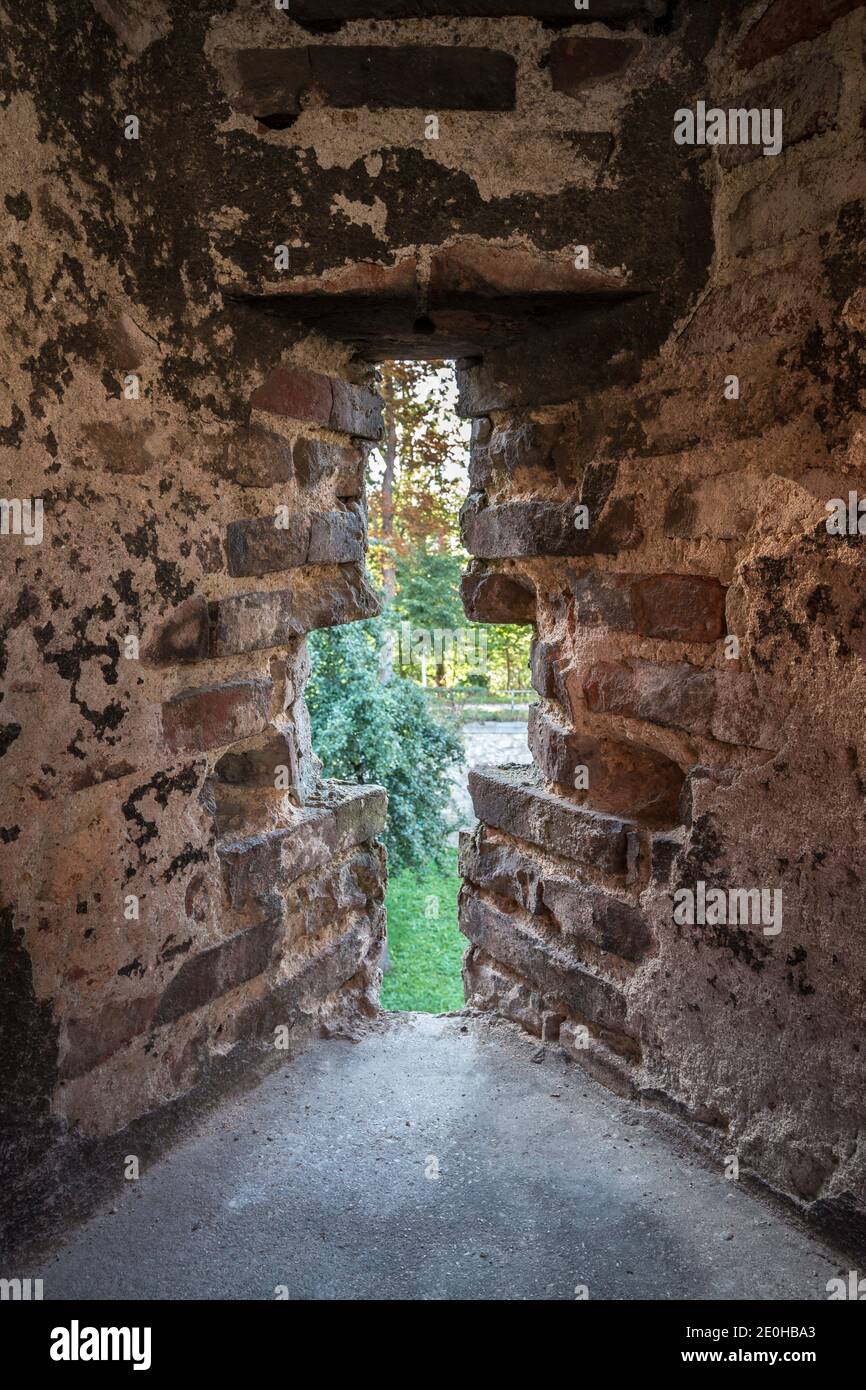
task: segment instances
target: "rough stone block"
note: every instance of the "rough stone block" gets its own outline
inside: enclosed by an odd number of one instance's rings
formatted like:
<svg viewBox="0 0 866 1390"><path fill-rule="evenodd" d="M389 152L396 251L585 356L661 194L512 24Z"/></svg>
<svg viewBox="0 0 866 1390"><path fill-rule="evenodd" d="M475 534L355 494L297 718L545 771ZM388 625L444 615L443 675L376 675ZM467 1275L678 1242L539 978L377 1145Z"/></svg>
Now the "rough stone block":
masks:
<svg viewBox="0 0 866 1390"><path fill-rule="evenodd" d="M672 574L643 576L621 575L592 570L576 576L569 572L568 578L575 601L575 619L581 625L602 625L614 630L632 632L647 637L698 643L717 641L725 632L725 588L715 579L696 576Z"/></svg>
<svg viewBox="0 0 866 1390"><path fill-rule="evenodd" d="M286 896L287 919L286 926L290 937L316 934L334 922L345 912L366 909L369 904L381 901L384 893L384 865L378 853L362 852L327 872L300 880Z"/></svg>
<svg viewBox="0 0 866 1390"><path fill-rule="evenodd" d="M315 629L375 616L381 607L360 565L347 564L301 571L303 578L294 588L246 593L217 600L211 604L211 654L218 657L280 646Z"/></svg>
<svg viewBox="0 0 866 1390"><path fill-rule="evenodd" d="M460 929L474 945L567 1007L569 1011L605 1026L621 1031L626 1021L626 1007L624 995L616 985L593 972L573 958L557 940L540 936L523 917L507 913L497 906L464 887L460 896Z"/></svg>
<svg viewBox="0 0 866 1390"><path fill-rule="evenodd" d="M808 51L798 50L795 55L788 55L775 79L743 93L738 90L730 105L738 109L783 110L783 148L787 149L802 141L831 129L835 123L841 89L841 74L835 64ZM719 147L719 158L723 168L735 167L762 157L761 144L733 144Z"/></svg>
<svg viewBox="0 0 866 1390"><path fill-rule="evenodd" d="M218 746L235 742L261 732L267 727L272 686L269 680L243 680L181 692L162 706L162 721L164 734L169 747L176 752L200 752Z"/></svg>
<svg viewBox="0 0 866 1390"><path fill-rule="evenodd" d="M174 611L169 619L160 626L143 653L144 658L157 664L168 664L192 662L204 659L208 656L209 630L208 604L203 596L195 595L181 603Z"/></svg>
<svg viewBox="0 0 866 1390"><path fill-rule="evenodd" d="M251 398L252 407L262 411L313 423L326 428L376 441L382 432L382 401L373 392L346 382L304 369L281 367L272 372L263 385L256 389Z"/></svg>
<svg viewBox="0 0 866 1390"><path fill-rule="evenodd" d="M461 535L464 546L470 553L487 559L545 555L573 556L595 554L611 554L631 548L640 541L640 533L635 522L634 498L618 498L608 505L598 520L585 529L575 527L576 508L567 504L547 501L518 500L491 505L483 492L469 495L460 512Z"/></svg>
<svg viewBox="0 0 866 1390"><path fill-rule="evenodd" d="M632 1068L628 1060L589 1032L584 1025L568 1019L560 1027L559 1042L566 1054L597 1082L618 1095L631 1100L638 1095Z"/></svg>
<svg viewBox="0 0 866 1390"><path fill-rule="evenodd" d="M561 699L564 693L559 668L561 653L558 644L537 638L532 642L530 658L531 679L533 687L542 698Z"/></svg>
<svg viewBox="0 0 866 1390"><path fill-rule="evenodd" d="M599 739L583 733L573 732L555 722L545 710L536 705L530 709L528 731L529 745L538 766L548 780L573 789L578 769L586 769L586 798L591 805L608 813L634 816L651 825L672 825L678 821L678 801L684 775L677 764L656 751L613 739Z"/></svg>
<svg viewBox="0 0 866 1390"><path fill-rule="evenodd" d="M635 660L628 662L600 662L592 667L583 685L587 706L595 713L613 713L633 718L645 719L665 727L681 728L690 733L744 746L771 748L776 746L779 734L769 713L763 709L752 675L747 672L701 671L687 663L654 663Z"/></svg>
<svg viewBox="0 0 866 1390"><path fill-rule="evenodd" d="M503 624L526 624L535 622L536 592L530 580L494 570L475 570L463 575L461 582L461 596L466 616L470 621Z"/></svg>
<svg viewBox="0 0 866 1390"><path fill-rule="evenodd" d="M324 477L335 475L337 495L360 495L362 488L364 459L362 449L357 446L344 447L301 436L295 442L293 448L293 463L296 476L304 486L315 487Z"/></svg>
<svg viewBox="0 0 866 1390"><path fill-rule="evenodd" d="M602 950L633 961L643 958L652 946L652 936L649 923L639 908L561 871L554 870L525 849L508 841L492 839L488 831L480 826L475 834L467 837L460 850L460 872L464 879L500 899L509 899L529 913L543 921L547 915L567 938L590 941Z"/></svg>
<svg viewBox="0 0 866 1390"><path fill-rule="evenodd" d="M502 111L514 109L516 64L512 55L482 47L463 46L401 45L383 47L353 44L287 49L244 49L234 55L240 86L231 94L235 108L259 117L297 115L312 95L319 105L344 108Z"/></svg>
<svg viewBox="0 0 866 1390"><path fill-rule="evenodd" d="M286 643L301 630L294 616L294 590L283 589L240 594L214 601L211 605L211 650L214 657L267 649Z"/></svg>
<svg viewBox="0 0 866 1390"><path fill-rule="evenodd" d="M626 869L626 824L618 818L594 812L580 805L561 799L543 789L534 769L520 768L475 768L469 772L469 788L477 818L482 822L547 849L554 853L588 864L604 873L622 876Z"/></svg>
<svg viewBox="0 0 866 1390"><path fill-rule="evenodd" d="M562 37L553 43L550 53L550 71L553 90L569 96L578 96L587 88L622 74L640 51L640 44L634 40L617 37Z"/></svg>
<svg viewBox="0 0 866 1390"><path fill-rule="evenodd" d="M258 903L266 903L271 892L330 862L339 854L377 837L383 831L387 807L387 795L382 788L370 785L358 787L324 781L310 804L293 811L291 823L268 832L219 845L218 850L227 900L234 909L243 909Z"/></svg>
<svg viewBox="0 0 866 1390"><path fill-rule="evenodd" d="M470 945L463 963L464 992L468 1006L494 1012L517 1023L534 1036L542 1037L545 1015L543 999L539 992L476 947Z"/></svg>
<svg viewBox="0 0 866 1390"><path fill-rule="evenodd" d="M157 1025L169 1023L215 999L267 969L282 929L279 921L263 921L231 936L214 946L186 959L164 992L154 1021Z"/></svg>
<svg viewBox="0 0 866 1390"><path fill-rule="evenodd" d="M696 539L706 536L716 539L736 539L745 535L753 524L761 486L766 484L760 476L740 473L716 475L708 478L688 480L677 487L668 500L664 520L665 535L673 538Z"/></svg>
<svg viewBox="0 0 866 1390"><path fill-rule="evenodd" d="M65 1045L60 1066L60 1074L65 1080L81 1075L102 1063L147 1029L154 1017L159 1001L158 996L147 995L142 997L111 1000L80 1018L69 1018L65 1025Z"/></svg>
<svg viewBox="0 0 866 1390"><path fill-rule="evenodd" d="M228 525L226 546L229 573L236 577L252 577L309 564L337 564L363 561L365 549L365 527L363 518L357 510L342 510L291 517L289 527L276 527L274 516L233 521Z"/></svg>
<svg viewBox="0 0 866 1390"><path fill-rule="evenodd" d="M227 439L215 466L222 476L244 487L266 487L290 481L293 475L292 447L288 440L255 421L238 430Z"/></svg>
<svg viewBox="0 0 866 1390"><path fill-rule="evenodd" d="M749 31L735 53L741 68L750 69L796 44L818 37L840 18L863 5L865 0L798 0L795 5L788 0L774 0Z"/></svg>

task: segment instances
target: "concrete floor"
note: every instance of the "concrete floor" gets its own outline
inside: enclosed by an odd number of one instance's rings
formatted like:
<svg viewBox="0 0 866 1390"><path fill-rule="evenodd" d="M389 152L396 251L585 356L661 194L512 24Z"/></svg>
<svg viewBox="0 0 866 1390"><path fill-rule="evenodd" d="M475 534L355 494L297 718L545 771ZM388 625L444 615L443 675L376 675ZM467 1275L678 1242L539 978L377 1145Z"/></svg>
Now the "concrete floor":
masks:
<svg viewBox="0 0 866 1390"><path fill-rule="evenodd" d="M831 1254L756 1198L677 1148L644 1113L600 1088L553 1048L543 1050L508 1026L481 1019L391 1014L362 1043L324 1042L213 1114L200 1131L130 1185L124 1198L83 1226L39 1268L47 1298L271 1299L282 1284L291 1299L572 1300L582 1284L591 1299L822 1299L837 1266Z"/></svg>

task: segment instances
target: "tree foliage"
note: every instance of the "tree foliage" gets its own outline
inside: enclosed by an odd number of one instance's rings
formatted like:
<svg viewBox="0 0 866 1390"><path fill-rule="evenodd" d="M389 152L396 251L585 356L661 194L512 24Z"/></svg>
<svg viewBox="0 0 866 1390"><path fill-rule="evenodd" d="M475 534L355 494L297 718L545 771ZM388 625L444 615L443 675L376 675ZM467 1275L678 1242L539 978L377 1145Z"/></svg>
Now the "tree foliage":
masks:
<svg viewBox="0 0 866 1390"><path fill-rule="evenodd" d="M312 721L314 750L323 763L324 776L383 785L389 793L389 808L385 839L392 869L420 868L432 861L441 862L449 827L450 769L463 759L461 739L437 720L419 686L395 674L382 681L386 632L382 618L314 632L309 639L313 671L305 693Z"/></svg>

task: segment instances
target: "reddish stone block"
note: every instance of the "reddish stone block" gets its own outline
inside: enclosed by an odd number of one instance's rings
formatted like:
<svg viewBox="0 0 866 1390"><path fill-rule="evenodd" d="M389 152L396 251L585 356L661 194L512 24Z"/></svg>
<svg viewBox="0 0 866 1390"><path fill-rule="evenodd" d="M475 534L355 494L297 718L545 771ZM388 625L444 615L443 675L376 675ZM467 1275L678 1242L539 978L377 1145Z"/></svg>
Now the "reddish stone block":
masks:
<svg viewBox="0 0 866 1390"><path fill-rule="evenodd" d="M581 805L557 797L544 789L535 769L519 768L475 768L469 772L469 787L476 815L480 821L547 849L553 853L584 862L604 873L622 875L626 872L627 824L620 819L593 811Z"/></svg>
<svg viewBox="0 0 866 1390"><path fill-rule="evenodd" d="M725 588L715 579L696 576L671 574L648 576L621 575L598 571L590 571L577 577L568 575L575 602L575 618L578 624L593 625L600 624L613 630L634 632L643 636L690 642L709 642L717 640L724 634Z"/></svg>
<svg viewBox="0 0 866 1390"><path fill-rule="evenodd" d="M686 642L714 642L723 636L725 631L725 602L726 590L716 579L674 574L638 578L631 586L631 603L636 629L642 636Z"/></svg>
<svg viewBox="0 0 866 1390"><path fill-rule="evenodd" d="M208 604L204 596L196 595L186 600L175 609L170 619L161 625L143 654L146 659L158 664L186 663L205 659L208 655L209 631Z"/></svg>
<svg viewBox="0 0 866 1390"><path fill-rule="evenodd" d="M272 920L260 922L193 956L187 958L163 993L154 1022L158 1025L172 1022L212 1001L266 970L282 931L281 922Z"/></svg>
<svg viewBox="0 0 866 1390"><path fill-rule="evenodd" d="M622 74L640 50L640 44L636 40L614 37L564 37L555 41L550 50L550 68L553 90L569 96L577 96L586 88Z"/></svg>
<svg viewBox="0 0 866 1390"><path fill-rule="evenodd" d="M687 663L655 663L636 660L628 662L599 662L592 667L584 681L584 694L588 707L595 713L612 713L653 722L665 727L681 728L690 733L748 747L775 748L779 739L778 727L763 707L752 675L748 672L699 670Z"/></svg>
<svg viewBox="0 0 866 1390"><path fill-rule="evenodd" d="M291 480L293 475L292 446L287 440L256 422L252 422L246 427L237 430L226 442L215 466L220 475L242 486L265 487Z"/></svg>
<svg viewBox="0 0 866 1390"><path fill-rule="evenodd" d="M256 409L301 420L308 420L326 428L330 425L333 395L330 377L300 368L279 368L272 372L265 382L252 393L251 406Z"/></svg>
<svg viewBox="0 0 866 1390"><path fill-rule="evenodd" d="M571 556L612 553L635 546L642 537L635 523L634 498L621 498L614 500L586 530L575 527L575 507L559 502L519 500L490 505L484 493L474 493L469 495L460 512L461 535L464 547L472 554L486 559L551 555Z"/></svg>
<svg viewBox="0 0 866 1390"><path fill-rule="evenodd" d="M380 438L382 427L382 404L379 397L362 387L301 368L281 368L272 372L265 382L252 393L251 406L259 410L300 420L310 421L323 427L373 440Z"/></svg>
<svg viewBox="0 0 866 1390"><path fill-rule="evenodd" d="M358 509L348 509L291 517L289 527L277 527L273 516L241 520L230 523L227 529L226 546L229 573L235 577L256 577L308 564L327 564L359 562L364 558L366 530L363 517Z"/></svg>
<svg viewBox="0 0 866 1390"><path fill-rule="evenodd" d="M171 750L177 752L200 752L257 734L267 727L271 693L271 682L262 680L239 681L182 692L162 706L162 722L164 735Z"/></svg>
<svg viewBox="0 0 866 1390"><path fill-rule="evenodd" d="M464 574L461 580L461 596L466 616L470 621L503 624L526 624L535 622L535 589L529 580L522 580L508 573L484 570Z"/></svg>
<svg viewBox="0 0 866 1390"><path fill-rule="evenodd" d="M592 806L607 813L637 816L649 825L672 825L678 821L678 804L684 775L678 765L655 751L612 739L599 739L561 727L539 706L532 706L529 717L529 745L537 764L547 779L574 790L578 767L586 769L586 801Z"/></svg>
<svg viewBox="0 0 866 1390"><path fill-rule="evenodd" d="M774 0L748 33L736 52L736 60L742 68L750 69L769 58L785 51L793 45L817 37L840 18L863 6L865 0L795 0Z"/></svg>

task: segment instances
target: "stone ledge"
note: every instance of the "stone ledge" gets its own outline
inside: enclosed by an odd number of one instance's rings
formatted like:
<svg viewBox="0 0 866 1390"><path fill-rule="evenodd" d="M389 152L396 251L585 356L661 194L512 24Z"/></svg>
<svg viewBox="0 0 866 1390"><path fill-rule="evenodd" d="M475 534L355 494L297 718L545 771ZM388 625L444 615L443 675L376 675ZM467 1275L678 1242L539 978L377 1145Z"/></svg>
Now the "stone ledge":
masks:
<svg viewBox="0 0 866 1390"><path fill-rule="evenodd" d="M544 938L530 928L526 920L510 914L465 887L461 889L459 923L461 932L477 947L564 1005L567 1011L590 1019L603 1027L624 1033L627 1014L626 997L617 986L573 959L556 939Z"/></svg>
<svg viewBox="0 0 866 1390"><path fill-rule="evenodd" d="M231 909L240 910L266 902L270 893L281 890L302 875L327 864L340 853L360 843L375 839L384 829L388 794L379 786L350 786L338 783L323 783L312 803L296 811L291 823L262 834L219 843L216 850L222 866L224 888Z"/></svg>
<svg viewBox="0 0 866 1390"><path fill-rule="evenodd" d="M639 907L615 897L594 886L550 868L524 849L512 843L492 841L483 826L472 836L467 836L461 845L459 862L462 878L498 897L508 899L533 916L551 918L567 941L585 940L604 951L633 962L643 959L652 950L653 938L649 922Z"/></svg>
<svg viewBox="0 0 866 1390"><path fill-rule="evenodd" d="M626 874L630 823L562 799L545 790L535 769L520 766L499 768L483 767L472 769L469 774L469 788L476 816L482 822L562 856L586 864L604 873L621 877Z"/></svg>

